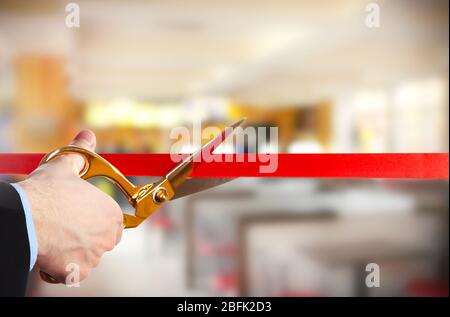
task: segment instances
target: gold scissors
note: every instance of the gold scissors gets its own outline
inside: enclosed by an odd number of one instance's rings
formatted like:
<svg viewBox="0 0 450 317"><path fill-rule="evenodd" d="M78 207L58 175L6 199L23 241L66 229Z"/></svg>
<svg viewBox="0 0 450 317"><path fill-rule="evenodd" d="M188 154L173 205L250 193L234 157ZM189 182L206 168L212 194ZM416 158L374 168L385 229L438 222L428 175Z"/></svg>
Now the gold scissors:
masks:
<svg viewBox="0 0 450 317"><path fill-rule="evenodd" d="M242 119L224 130L205 145L198 151L189 156L176 166L163 177L153 183L137 186L132 183L116 168L110 163L99 155L93 152L77 146L65 146L52 151L43 158L40 164L44 164L59 156L67 154L80 154L84 159L85 163L84 167L80 173L80 177L84 179L100 176L104 177L116 184L128 200L128 201L135 209L133 214L124 213L124 228L132 228L136 227L152 214L166 202L172 199L196 193L222 184L231 180L230 178L214 179L188 179L192 172L197 157L206 153L210 153L240 126L245 119ZM49 283L60 283L46 272L40 271L40 275L43 280Z"/></svg>

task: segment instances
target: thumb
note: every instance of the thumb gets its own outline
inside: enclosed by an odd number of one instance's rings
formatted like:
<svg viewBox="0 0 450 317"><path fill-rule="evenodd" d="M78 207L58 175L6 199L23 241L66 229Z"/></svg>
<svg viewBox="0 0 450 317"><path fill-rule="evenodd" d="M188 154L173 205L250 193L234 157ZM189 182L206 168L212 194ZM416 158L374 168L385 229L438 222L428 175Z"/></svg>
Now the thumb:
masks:
<svg viewBox="0 0 450 317"><path fill-rule="evenodd" d="M94 152L96 144L96 139L95 135L92 131L88 130L81 130L75 137L71 143L71 145L74 145ZM71 154L70 156L72 159L77 173L83 169L84 165L84 160L82 156L74 154L74 155Z"/></svg>

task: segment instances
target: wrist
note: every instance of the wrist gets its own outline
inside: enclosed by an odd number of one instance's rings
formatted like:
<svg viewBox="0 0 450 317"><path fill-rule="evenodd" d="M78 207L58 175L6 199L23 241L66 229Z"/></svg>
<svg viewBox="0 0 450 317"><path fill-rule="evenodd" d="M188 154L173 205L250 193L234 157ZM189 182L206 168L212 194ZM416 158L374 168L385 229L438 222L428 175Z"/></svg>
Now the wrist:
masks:
<svg viewBox="0 0 450 317"><path fill-rule="evenodd" d="M37 254L37 261L48 253L48 238L46 232L46 219L45 221L47 200L43 189L38 186L32 179L29 178L16 184L20 186L20 187L25 193L27 197L30 209L31 216L38 247Z"/></svg>

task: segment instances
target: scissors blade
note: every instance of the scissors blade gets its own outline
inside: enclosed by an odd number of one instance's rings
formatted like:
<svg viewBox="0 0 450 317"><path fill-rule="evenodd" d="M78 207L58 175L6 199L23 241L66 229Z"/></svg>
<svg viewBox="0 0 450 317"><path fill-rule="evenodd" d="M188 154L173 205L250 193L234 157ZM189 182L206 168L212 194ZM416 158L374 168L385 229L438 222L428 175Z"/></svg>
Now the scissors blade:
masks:
<svg viewBox="0 0 450 317"><path fill-rule="evenodd" d="M172 200L180 198L210 189L217 186L222 185L237 178L212 178L208 179L202 178L192 178L188 179L178 187Z"/></svg>
<svg viewBox="0 0 450 317"><path fill-rule="evenodd" d="M179 164L168 173L165 178L169 180L171 184L174 189L178 189L186 180L190 175L192 173L194 164L197 158L204 153L209 153L219 145L224 142L226 138L234 132L237 127L241 125L245 118L244 118L225 129L221 133L216 136L199 150L188 157ZM199 181L196 187L200 189L194 190L190 194L207 189L208 188L222 184L218 182L213 181L209 183L213 186L208 186L208 182L204 183L204 185L200 185ZM179 197L179 196L176 191L176 196ZM184 192L188 192L186 188Z"/></svg>

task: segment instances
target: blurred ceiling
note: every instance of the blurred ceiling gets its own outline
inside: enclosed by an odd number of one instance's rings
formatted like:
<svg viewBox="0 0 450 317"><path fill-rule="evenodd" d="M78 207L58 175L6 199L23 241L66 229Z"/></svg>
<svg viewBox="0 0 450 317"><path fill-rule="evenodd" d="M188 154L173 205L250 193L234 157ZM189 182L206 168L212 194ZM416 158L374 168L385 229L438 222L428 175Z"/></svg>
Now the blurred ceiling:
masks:
<svg viewBox="0 0 450 317"><path fill-rule="evenodd" d="M365 27L367 1L358 0L298 1L275 0L265 1L207 0L181 1L103 1L99 0L79 1L81 16L81 28L69 29L64 26L66 1L1 1L0 6L0 64L3 70L10 59L17 55L32 52L42 52L67 56L73 92L80 98L118 97L123 96L147 99L178 99L200 94L219 94L234 97L246 102L260 104L287 104L309 102L344 92L349 88L372 86L388 86L403 79L418 76L434 76L448 73L448 2L411 0L377 1L381 9L381 27L373 29Z"/></svg>

